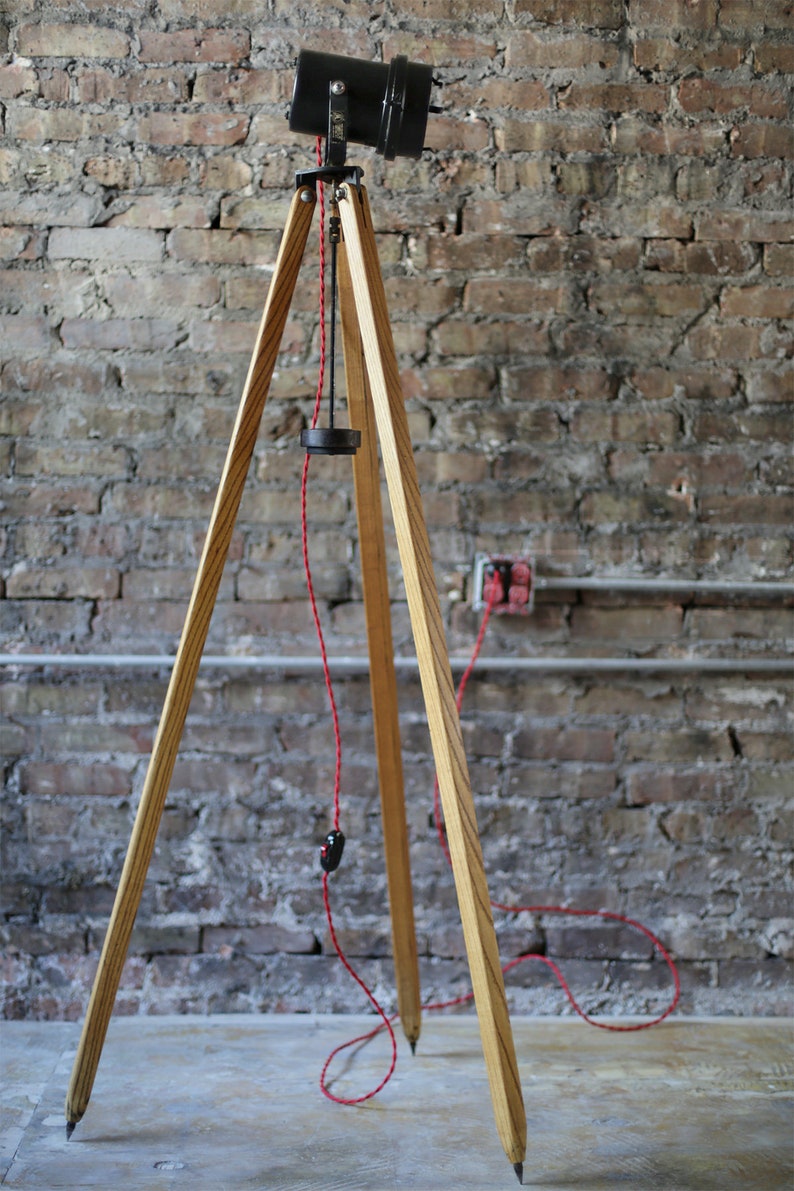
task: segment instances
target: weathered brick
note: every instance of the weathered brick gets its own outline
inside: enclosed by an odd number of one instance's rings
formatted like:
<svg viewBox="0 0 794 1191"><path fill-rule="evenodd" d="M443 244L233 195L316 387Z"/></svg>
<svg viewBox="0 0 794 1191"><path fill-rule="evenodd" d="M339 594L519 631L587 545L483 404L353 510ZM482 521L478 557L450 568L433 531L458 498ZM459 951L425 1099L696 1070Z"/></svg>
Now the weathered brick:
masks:
<svg viewBox="0 0 794 1191"><path fill-rule="evenodd" d="M744 56L744 46L724 42L714 42L710 40L692 42L672 39L667 37L646 37L639 35L635 43L633 53L635 65L642 70L680 71L683 75L688 69L700 71L737 69L741 64Z"/></svg>
<svg viewBox="0 0 794 1191"><path fill-rule="evenodd" d="M756 122L743 124L732 129L730 136L732 154L737 157L757 158L761 157L790 158L794 157L794 130L786 124Z"/></svg>
<svg viewBox="0 0 794 1191"><path fill-rule="evenodd" d="M606 146L606 131L602 126L582 125L555 120L522 121L506 119L501 127L495 130L496 147L505 152L541 151L558 150L564 152L597 152Z"/></svg>
<svg viewBox="0 0 794 1191"><path fill-rule="evenodd" d="M695 220L695 239L700 240L729 240L739 242L790 242L794 237L794 220L764 212L749 212L729 210L699 214Z"/></svg>
<svg viewBox="0 0 794 1191"><path fill-rule="evenodd" d="M702 30L710 29L716 26L719 7L718 0L651 0L629 0L629 18L632 24L640 28L657 27L668 29L675 27Z"/></svg>
<svg viewBox="0 0 794 1191"><path fill-rule="evenodd" d="M475 313L504 314L531 311L536 313L565 312L571 309L572 297L568 287L560 286L554 287L535 282L516 279L483 278L470 281L465 287L463 303L465 311Z"/></svg>
<svg viewBox="0 0 794 1191"><path fill-rule="evenodd" d="M24 63L16 62L11 62L0 67L0 98L9 99L17 98L22 95L34 95L38 93L38 77L32 66Z"/></svg>
<svg viewBox="0 0 794 1191"><path fill-rule="evenodd" d="M84 103L126 102L131 103L174 103L188 100L188 80L184 72L173 70L145 70L135 74L119 74L111 70L97 68L83 71L77 75L77 92L79 100Z"/></svg>
<svg viewBox="0 0 794 1191"><path fill-rule="evenodd" d="M754 45L754 66L760 73L794 73L794 46L786 43L780 43L769 41Z"/></svg>
<svg viewBox="0 0 794 1191"><path fill-rule="evenodd" d="M756 286L728 287L721 294L720 303L722 311L727 317L741 317L771 319L777 318L788 319L794 317L794 290L782 287Z"/></svg>
<svg viewBox="0 0 794 1191"><path fill-rule="evenodd" d="M711 111L725 114L744 108L752 116L785 119L787 113L785 96L782 91L758 84L726 84L703 78L683 79L678 90L678 101L685 112Z"/></svg>
<svg viewBox="0 0 794 1191"><path fill-rule="evenodd" d="M163 236L156 231L136 229L115 229L96 227L98 228L56 229L50 234L48 246L48 257L53 260L83 259L120 262L147 261L161 261L164 251Z"/></svg>
<svg viewBox="0 0 794 1191"><path fill-rule="evenodd" d="M208 112L199 114L189 113L154 112L139 118L136 131L139 139L145 143L161 145L187 145L228 146L242 143L247 137L251 118L246 115L215 113Z"/></svg>
<svg viewBox="0 0 794 1191"><path fill-rule="evenodd" d="M676 126L669 123L659 124L649 124L632 115L624 115L617 120L610 130L611 146L616 153L642 153L689 156L717 155L724 147L726 133L721 124L708 125L704 123L694 126Z"/></svg>
<svg viewBox="0 0 794 1191"><path fill-rule="evenodd" d="M9 110L6 123L6 132L16 139L33 142L65 141L74 142L95 137L110 137L118 134L122 123L121 116L108 112L90 113L67 109L20 108Z"/></svg>
<svg viewBox="0 0 794 1191"><path fill-rule="evenodd" d="M668 87L660 84L628 83L607 83L603 84L572 84L558 91L558 103L561 109L578 109L612 113L625 111L664 112L669 102L670 93Z"/></svg>
<svg viewBox="0 0 794 1191"><path fill-rule="evenodd" d="M177 229L170 234L167 241L168 253L177 260L198 261L213 263L252 265L274 264L277 254L279 237L273 232L266 233L242 231Z"/></svg>
<svg viewBox="0 0 794 1191"><path fill-rule="evenodd" d="M248 57L250 50L250 33L246 30L229 31L222 29L202 29L198 31L186 29L174 32L162 33L141 29L138 59L142 62L229 62L238 63Z"/></svg>
<svg viewBox="0 0 794 1191"><path fill-rule="evenodd" d="M570 38L547 40L530 31L515 31L507 43L506 63L509 68L537 67L553 69L576 68L592 65L607 68L615 65L618 59L617 46L600 38L577 34Z"/></svg>
<svg viewBox="0 0 794 1191"><path fill-rule="evenodd" d="M29 57L108 58L126 58L130 52L130 39L124 32L95 24L38 23L20 26L17 31L16 51L19 55Z"/></svg>
<svg viewBox="0 0 794 1191"><path fill-rule="evenodd" d="M699 285L673 284L661 285L639 284L628 285L609 281L600 281L592 287L589 296L589 305L600 313L607 314L616 321L621 321L625 318L652 320L659 318L685 316L690 318L706 309L710 301L709 292Z"/></svg>

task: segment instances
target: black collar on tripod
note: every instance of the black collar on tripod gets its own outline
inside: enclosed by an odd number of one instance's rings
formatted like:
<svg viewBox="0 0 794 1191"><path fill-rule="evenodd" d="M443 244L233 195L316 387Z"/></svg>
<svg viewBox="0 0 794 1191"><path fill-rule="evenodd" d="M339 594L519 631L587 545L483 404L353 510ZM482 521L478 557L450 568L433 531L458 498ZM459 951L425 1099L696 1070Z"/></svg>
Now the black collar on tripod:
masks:
<svg viewBox="0 0 794 1191"><path fill-rule="evenodd" d="M317 181L332 185L336 187L346 184L354 185L356 190L360 191L363 174L362 168L358 166L344 165L338 166L324 165L314 169L297 171L295 175L296 189L306 186L316 189Z"/></svg>

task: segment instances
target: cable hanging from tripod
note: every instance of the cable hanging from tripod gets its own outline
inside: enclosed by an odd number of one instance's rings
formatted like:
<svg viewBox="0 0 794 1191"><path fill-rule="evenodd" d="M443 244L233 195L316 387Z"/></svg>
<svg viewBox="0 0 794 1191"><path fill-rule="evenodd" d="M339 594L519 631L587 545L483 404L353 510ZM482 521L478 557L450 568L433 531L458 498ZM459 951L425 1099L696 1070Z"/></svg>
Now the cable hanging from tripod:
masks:
<svg viewBox="0 0 794 1191"><path fill-rule="evenodd" d="M377 1095L391 1078L397 1062L397 1042L389 1017L365 982L356 971L345 954L336 932L330 899L329 876L340 863L345 836L341 830L341 798L342 744L338 712L322 626L311 571L308 541L308 477L311 454L307 452L304 461L301 486L301 532L303 560L310 606L319 646L326 689L331 712L335 749L332 826L321 848L322 884L323 904L330 937L335 951L344 968L361 989L380 1018L377 1030L387 1029L391 1045L391 1057L385 1076L375 1088L356 1098L337 1097L329 1088L327 1078L328 1069L338 1051L354 1043L345 1043L330 1054L321 1072L320 1087L326 1097L340 1104L350 1105L366 1101ZM320 352L318 382L311 424L312 430L316 427L324 391L326 363L325 238L325 203L323 182L318 183L318 203L320 215L319 254L319 296ZM317 164L322 163L322 138L318 137L316 144ZM336 273L335 267L332 273L332 285L335 291ZM332 303L332 319L335 315L335 292ZM331 330L332 353L336 338ZM329 373L334 365L331 358Z"/></svg>
<svg viewBox="0 0 794 1191"><path fill-rule="evenodd" d="M340 827L341 807L342 740L337 707L309 560L307 495L310 455L308 451L304 461L301 488L301 522L303 559L310 605L319 646L325 683L331 712L335 749L332 827L321 848L322 890L324 910L332 944L344 968L363 992L380 1019L373 1029L334 1048L326 1060L320 1076L320 1088L328 1099L343 1105L360 1104L376 1096L390 1080L396 1067L397 1045L392 1023L398 1019L399 1013L388 1015L344 953L335 927L330 896L329 877L341 860L345 839ZM660 1014L648 1021L619 1025L597 1021L580 1007L559 967L547 956L533 952L524 954L502 965L504 975L523 962L539 960L553 971L574 1011L592 1026L616 1032L638 1031L657 1025L673 1012L680 1000L680 980L675 963L658 938L644 926L632 918L605 910L585 910L553 905L513 905L492 901L492 908L514 915L523 912L591 917L622 923L642 933L665 962L672 975L674 990L670 1003ZM386 1072L378 1084L364 1094L353 1097L338 1096L331 1091L329 1071L335 1057L343 1051L372 1039L385 1029L389 1034L391 1053ZM323 182L318 181L318 203L320 212L319 283L320 356L318 382L311 424L312 431L316 427L322 401L327 363L333 399L336 286L336 245L332 242L332 302L331 359L327 360L325 274L326 268L325 235L325 203ZM465 689L480 653L499 586L492 584L471 658L458 687L456 703L460 713ZM440 845L447 861L451 865L436 778L433 796L434 821ZM425 1011L451 1008L471 1001L474 993L469 992L450 1000L424 1004ZM322 162L322 138L317 137L317 163ZM333 431L333 401L330 414Z"/></svg>

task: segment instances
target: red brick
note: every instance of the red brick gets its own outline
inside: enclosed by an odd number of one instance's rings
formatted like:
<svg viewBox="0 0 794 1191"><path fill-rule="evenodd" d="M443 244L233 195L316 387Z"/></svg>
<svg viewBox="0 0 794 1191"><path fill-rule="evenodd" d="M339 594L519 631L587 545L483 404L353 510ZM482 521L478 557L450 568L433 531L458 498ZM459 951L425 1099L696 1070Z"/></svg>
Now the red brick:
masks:
<svg viewBox="0 0 794 1191"><path fill-rule="evenodd" d="M670 204L661 202L638 206L590 203L582 215L581 230L594 235L634 236L648 239L689 238L692 230L692 216L679 204Z"/></svg>
<svg viewBox="0 0 794 1191"><path fill-rule="evenodd" d="M99 320L74 318L62 320L60 334L63 345L70 350L92 349L97 350L161 350L175 347L178 339L177 325L173 320L152 318L112 319Z"/></svg>
<svg viewBox="0 0 794 1191"><path fill-rule="evenodd" d="M696 215L695 223L695 239L700 240L726 240L763 243L781 241L791 241L794 237L794 219L785 219L772 213L729 210L718 211Z"/></svg>
<svg viewBox="0 0 794 1191"><path fill-rule="evenodd" d="M613 761L615 742L614 732L602 729L537 727L525 729L516 734L514 745L515 753L519 758L602 763Z"/></svg>
<svg viewBox="0 0 794 1191"><path fill-rule="evenodd" d="M51 797L77 795L116 797L130 796L132 783L131 774L121 766L99 762L89 765L60 762L29 762L20 769L20 787L25 794Z"/></svg>
<svg viewBox="0 0 794 1191"><path fill-rule="evenodd" d="M785 124L765 123L747 124L735 127L730 133L731 149L733 157L757 158L762 157L769 157L791 159L794 155L794 130Z"/></svg>
<svg viewBox="0 0 794 1191"><path fill-rule="evenodd" d="M740 242L718 241L694 243L675 240L658 240L648 245L645 258L646 267L666 272L727 276L741 274L753 268L757 262L758 252L754 245Z"/></svg>
<svg viewBox="0 0 794 1191"><path fill-rule="evenodd" d="M121 273L107 277L103 289L112 308L132 316L141 310L159 306L171 310L175 307L205 307L220 303L221 291L220 281L217 277L189 274L161 274L155 277L130 277Z"/></svg>
<svg viewBox="0 0 794 1191"><path fill-rule="evenodd" d="M711 44L707 41L698 41L688 44L672 37L666 38L646 38L639 36L634 46L634 62L639 70L651 70L676 71L682 74L688 70L706 71L717 70L732 70L738 68L744 59L745 46L726 43Z"/></svg>
<svg viewBox="0 0 794 1191"><path fill-rule="evenodd" d="M614 29L621 29L623 21L623 7L622 0L515 0L514 10L517 16L528 14L534 21L552 24L571 24L577 27L592 27Z"/></svg>
<svg viewBox="0 0 794 1191"><path fill-rule="evenodd" d="M13 344L16 351L46 351L52 346L52 336L47 318L21 314L0 316L0 341L6 344Z"/></svg>
<svg viewBox="0 0 794 1191"><path fill-rule="evenodd" d="M166 145L195 145L228 146L242 143L248 135L250 117L246 115L215 113L190 114L186 113L153 112L138 119L136 134L138 138L146 143Z"/></svg>
<svg viewBox="0 0 794 1191"><path fill-rule="evenodd" d="M543 151L556 150L563 152L597 152L606 148L606 131L602 126L579 125L558 120L521 121L506 119L502 127L495 130L496 147L505 152Z"/></svg>
<svg viewBox="0 0 794 1191"><path fill-rule="evenodd" d="M752 402L764 403L771 402L791 402L794 398L794 374L790 366L780 372L764 371L749 371L745 378L745 384L748 400Z"/></svg>
<svg viewBox="0 0 794 1191"><path fill-rule="evenodd" d="M479 278L469 282L464 291L464 310L473 313L499 314L512 313L520 314L529 311L545 314L566 312L571 309L572 298L567 286L550 287L536 282L519 279Z"/></svg>
<svg viewBox="0 0 794 1191"><path fill-rule="evenodd" d="M749 114L762 117L776 117L785 119L787 112L786 98L782 91L758 84L736 83L719 83L703 78L683 79L679 86L678 99L683 110L690 112L711 111L724 114L740 109L746 109Z"/></svg>
<svg viewBox="0 0 794 1191"><path fill-rule="evenodd" d="M544 109L550 107L550 98L549 91L543 83L535 80L487 79L472 84L454 83L444 87L444 100L451 105L480 111L506 107L523 111Z"/></svg>
<svg viewBox="0 0 794 1191"><path fill-rule="evenodd" d="M613 112L635 111L656 112L663 112L668 105L670 92L668 87L660 84L631 83L581 84L574 83L560 89L558 93L558 101L560 108L580 109Z"/></svg>
<svg viewBox="0 0 794 1191"><path fill-rule="evenodd" d="M6 133L13 139L36 142L63 141L69 142L103 136L112 137L120 131L123 117L112 113L90 113L67 109L18 108L8 111L6 122Z"/></svg>
<svg viewBox="0 0 794 1191"><path fill-rule="evenodd" d="M184 72L173 70L143 70L119 75L109 70L93 69L84 71L77 75L77 93L80 103L106 103L110 102L145 103L172 103L188 100L188 80Z"/></svg>
<svg viewBox="0 0 794 1191"><path fill-rule="evenodd" d="M704 30L716 27L719 5L718 0L629 0L629 19L632 25L638 28L660 27L665 29L678 28Z"/></svg>
<svg viewBox="0 0 794 1191"><path fill-rule="evenodd" d="M17 227L0 227L0 260L37 260L43 255L45 242L43 233L29 228Z"/></svg>
<svg viewBox="0 0 794 1191"><path fill-rule="evenodd" d="M790 525L794 519L794 497L787 494L776 494L768 493L755 495L749 493L740 495L734 494L715 494L704 496L700 503L700 517L705 522L716 522L721 525L738 524L778 525L785 526Z"/></svg>
<svg viewBox="0 0 794 1191"><path fill-rule="evenodd" d="M163 237L157 231L136 229L115 229L97 227L93 228L58 228L52 231L49 238L48 255L52 260L77 259L122 262L143 261L154 262L161 261L163 254Z"/></svg>
<svg viewBox="0 0 794 1191"><path fill-rule="evenodd" d="M764 249L763 259L764 271L770 276L780 276L785 277L794 276L794 244L767 244Z"/></svg>
<svg viewBox="0 0 794 1191"><path fill-rule="evenodd" d="M507 394L513 400L536 401L578 401L585 400L606 401L615 396L617 389L617 379L609 374L606 370L566 368L550 365L537 367L510 366L504 372Z"/></svg>
<svg viewBox="0 0 794 1191"><path fill-rule="evenodd" d="M258 104L275 101L280 98L281 87L279 77L271 70L228 70L200 73L195 80L192 99L194 103L211 103Z"/></svg>
<svg viewBox="0 0 794 1191"><path fill-rule="evenodd" d="M467 321L447 319L432 331L433 342L439 352L446 356L468 356L513 354L523 352L545 355L548 349L548 328L544 325L530 324L523 320L510 319L477 323L473 324Z"/></svg>
<svg viewBox="0 0 794 1191"><path fill-rule="evenodd" d="M620 117L612 129L611 144L615 153L647 153L666 156L712 156L720 153L725 144L725 131L721 124L708 125L704 123L694 126L679 126L668 123L659 125L647 124L630 114Z"/></svg>
<svg viewBox="0 0 794 1191"><path fill-rule="evenodd" d="M639 267L641 256L641 244L637 238L605 237L583 234L569 237L555 236L532 239L527 248L527 263L533 273L565 271L610 273L614 270L630 270Z"/></svg>
<svg viewBox="0 0 794 1191"><path fill-rule="evenodd" d="M766 286L750 286L734 287L728 286L721 294L720 304L723 314L728 317L741 317L771 319L789 319L794 317L794 289Z"/></svg>
<svg viewBox="0 0 794 1191"><path fill-rule="evenodd" d="M246 265L273 265L276 259L280 237L274 232L256 232L221 230L177 229L168 236L168 253L177 260Z"/></svg>
<svg viewBox="0 0 794 1191"><path fill-rule="evenodd" d="M589 291L588 304L591 308L608 315L618 322L625 318L643 320L654 320L659 317L690 317L705 310L710 300L709 294L702 286L670 283L665 285L614 282L610 281L598 281Z"/></svg>
<svg viewBox="0 0 794 1191"><path fill-rule="evenodd" d="M730 360L757 359L763 357L764 352L761 340L761 328L751 325L722 323L701 326L694 329L686 338L693 357L698 360Z"/></svg>
<svg viewBox="0 0 794 1191"><path fill-rule="evenodd" d="M37 24L19 26L17 33L17 54L27 57L63 57L83 59L88 58L126 58L130 51L130 38L121 31L94 24L83 25L75 24Z"/></svg>
<svg viewBox="0 0 794 1191"><path fill-rule="evenodd" d="M100 599L117 597L120 589L120 577L117 570L110 568L89 567L61 568L51 567L35 568L23 563L17 565L8 576L6 582L6 594L8 599L53 599L68 600L78 598Z"/></svg>
<svg viewBox="0 0 794 1191"><path fill-rule="evenodd" d="M781 44L770 41L754 45L754 67L760 73L774 73L779 72L785 74L794 73L794 45L785 43Z"/></svg>
<svg viewBox="0 0 794 1191"><path fill-rule="evenodd" d="M142 62L229 62L238 63L247 58L250 52L250 33L245 30L231 31L220 29L202 28L200 32L187 29L166 33L141 30L138 58Z"/></svg>
<svg viewBox="0 0 794 1191"><path fill-rule="evenodd" d="M122 209L107 220L105 226L110 228L123 227L166 229L177 227L211 227L211 211L210 204L202 198L155 196L141 196L135 201L122 200Z"/></svg>
<svg viewBox="0 0 794 1191"><path fill-rule="evenodd" d="M24 95L35 96L39 90L37 72L29 65L17 62L12 62L6 65L0 66L0 98L11 99Z"/></svg>
<svg viewBox="0 0 794 1191"><path fill-rule="evenodd" d="M627 409L618 411L600 410L586 408L578 411L571 423L571 433L580 441L623 442L627 441L669 445L676 440L678 433L678 418L673 412L664 411Z"/></svg>
<svg viewBox="0 0 794 1191"><path fill-rule="evenodd" d="M506 64L509 68L536 67L553 69L576 68L592 65L607 68L615 65L618 59L618 47L600 38L579 34L569 38L548 40L529 31L514 31L507 41Z"/></svg>
<svg viewBox="0 0 794 1191"><path fill-rule="evenodd" d="M719 14L719 25L744 34L750 29L767 30L790 30L792 13L790 0L766 0L761 9L751 0L721 0Z"/></svg>

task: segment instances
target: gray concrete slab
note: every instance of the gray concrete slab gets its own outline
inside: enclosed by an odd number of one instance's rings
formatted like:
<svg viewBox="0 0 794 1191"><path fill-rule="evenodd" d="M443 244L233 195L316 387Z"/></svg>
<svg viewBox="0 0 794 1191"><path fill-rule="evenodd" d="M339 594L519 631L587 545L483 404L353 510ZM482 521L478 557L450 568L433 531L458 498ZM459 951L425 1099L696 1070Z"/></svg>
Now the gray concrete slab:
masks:
<svg viewBox="0 0 794 1191"><path fill-rule="evenodd" d="M138 1017L112 1020L89 1109L67 1144L62 1105L80 1027L69 1023L1 1023L3 1073L0 1172L8 1188L231 1191L244 1188L265 1191L378 1191L512 1188L518 1186L495 1132L475 1017L427 1015L415 1058L402 1040L396 1074L378 1098L354 1108L335 1106L318 1091L318 1074L331 1047L372 1025L373 1018L312 1016ZM649 1031L619 1035L595 1029L575 1019L517 1018L514 1026L529 1127L525 1186L596 1191L621 1185L636 1190L790 1191L794 1181L791 1023L777 1019L673 1019ZM359 1095L382 1077L388 1058L386 1042L377 1041L337 1064L335 1092Z"/></svg>

